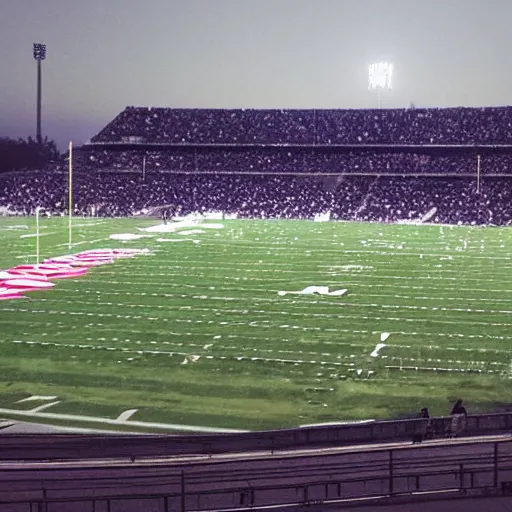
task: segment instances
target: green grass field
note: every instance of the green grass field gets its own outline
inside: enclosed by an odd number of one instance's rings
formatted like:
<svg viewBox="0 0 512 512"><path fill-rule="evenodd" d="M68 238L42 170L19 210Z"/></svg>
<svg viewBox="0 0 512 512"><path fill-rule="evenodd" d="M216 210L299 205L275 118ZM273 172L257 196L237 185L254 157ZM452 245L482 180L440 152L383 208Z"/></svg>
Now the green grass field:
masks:
<svg viewBox="0 0 512 512"><path fill-rule="evenodd" d="M58 402L46 412L115 418L128 409L139 409L130 420L245 429L264 429L339 420L408 417L425 405L434 414L448 414L451 402L461 395L471 413L505 408L511 401L512 353L512 232L507 228L450 227L295 221L223 221L224 229L208 229L193 235L167 234L124 243L107 238L114 233L138 233L137 228L156 223L145 219L75 219L73 252L96 248L149 248L154 253L95 268L79 279L58 281L51 291L30 293L27 299L0 302L0 409L30 409L42 403L17 401L32 395L53 395ZM0 218L0 270L35 260L34 219ZM67 218L41 220L41 259L67 253ZM297 291L312 285L349 289L343 297L312 295L278 295L278 291ZM377 357L371 356L383 332L391 333ZM158 236L183 240L175 243L157 243ZM187 355L201 356L196 362L183 363Z"/></svg>

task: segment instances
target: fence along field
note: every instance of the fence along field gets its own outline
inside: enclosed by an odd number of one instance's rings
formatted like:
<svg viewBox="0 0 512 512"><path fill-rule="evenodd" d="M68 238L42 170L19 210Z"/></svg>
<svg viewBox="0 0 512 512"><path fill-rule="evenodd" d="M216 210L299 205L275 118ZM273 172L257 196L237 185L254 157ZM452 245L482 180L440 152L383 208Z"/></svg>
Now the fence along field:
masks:
<svg viewBox="0 0 512 512"><path fill-rule="evenodd" d="M153 254L101 266L76 279L59 280L52 290L28 293L26 299L0 302L1 351L0 370L0 408L116 418L123 414L131 420L240 429L264 429L339 420L408 417L426 405L433 414L448 414L451 402L461 394L471 413L508 407L512 371L511 234L507 228L451 227L296 221L223 221L220 229L208 229L204 223L163 235L138 231L156 222L131 219L75 219L73 252L103 248L148 248ZM34 220L30 218L0 219L0 270L34 260ZM56 218L41 220L41 259L67 254L67 219ZM110 234L146 234L144 238L124 242L109 239Z"/></svg>

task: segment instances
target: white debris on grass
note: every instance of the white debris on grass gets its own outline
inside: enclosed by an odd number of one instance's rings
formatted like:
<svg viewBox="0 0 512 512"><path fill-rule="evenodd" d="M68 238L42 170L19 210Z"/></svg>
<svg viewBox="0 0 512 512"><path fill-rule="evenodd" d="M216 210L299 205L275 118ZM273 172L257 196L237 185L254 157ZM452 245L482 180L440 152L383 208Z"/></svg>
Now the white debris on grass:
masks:
<svg viewBox="0 0 512 512"><path fill-rule="evenodd" d="M187 355L181 364L184 365L190 363L195 363L200 359L200 355Z"/></svg>
<svg viewBox="0 0 512 512"><path fill-rule="evenodd" d="M165 224L160 224L152 226L145 228L136 228L140 231L148 232L153 233L170 233L180 230L178 229L188 228L197 225L197 221L183 220L184 221L173 222Z"/></svg>
<svg viewBox="0 0 512 512"><path fill-rule="evenodd" d="M225 216L224 212L220 211L210 211L208 212L204 212L202 215L203 218L209 220L222 220Z"/></svg>
<svg viewBox="0 0 512 512"><path fill-rule="evenodd" d="M378 343L372 353L369 355L372 357L378 357L379 355L379 351L383 348L387 346L387 345L383 343Z"/></svg>
<svg viewBox="0 0 512 512"><path fill-rule="evenodd" d="M122 233L120 234L113 234L109 236L109 239L114 240L127 241L136 240L148 237L150 235L141 235L126 233Z"/></svg>
<svg viewBox="0 0 512 512"><path fill-rule="evenodd" d="M200 224L201 228L212 229L220 229L224 228L224 224L212 223L201 223L197 220L190 220L186 219L181 221L176 222L172 222L165 224L160 224L152 226L145 228L136 228L141 231L152 233L172 233L180 231L180 230L198 226Z"/></svg>
<svg viewBox="0 0 512 512"><path fill-rule="evenodd" d="M132 410L127 410L123 412L117 417L115 421L119 421L122 422L127 420L133 416L138 410L139 409L130 409Z"/></svg>
<svg viewBox="0 0 512 512"><path fill-rule="evenodd" d="M380 341L383 342L387 340L389 338L390 334L389 332L382 332L380 336Z"/></svg>
<svg viewBox="0 0 512 512"><path fill-rule="evenodd" d="M319 213L314 215L314 222L326 222L330 221L331 216L331 212L327 212L323 213Z"/></svg>
<svg viewBox="0 0 512 512"><path fill-rule="evenodd" d="M201 228L214 229L223 229L224 227L224 225L219 223L208 223L204 224L201 224Z"/></svg>
<svg viewBox="0 0 512 512"><path fill-rule="evenodd" d="M346 289L341 289L339 290L335 290L326 294L329 296L341 296L345 295L348 290Z"/></svg>
<svg viewBox="0 0 512 512"><path fill-rule="evenodd" d="M204 234L206 231L199 229L193 229L191 230L187 230L181 231L180 230L179 235L187 235L200 234Z"/></svg>
<svg viewBox="0 0 512 512"><path fill-rule="evenodd" d="M309 286L300 291L278 291L278 296L284 296L288 294L301 294L306 295L315 294L333 296L342 296L349 290L345 289L334 290L330 292L328 286Z"/></svg>
<svg viewBox="0 0 512 512"><path fill-rule="evenodd" d="M155 240L160 243L169 242L177 242L190 241L190 239L176 238L177 239L159 238Z"/></svg>

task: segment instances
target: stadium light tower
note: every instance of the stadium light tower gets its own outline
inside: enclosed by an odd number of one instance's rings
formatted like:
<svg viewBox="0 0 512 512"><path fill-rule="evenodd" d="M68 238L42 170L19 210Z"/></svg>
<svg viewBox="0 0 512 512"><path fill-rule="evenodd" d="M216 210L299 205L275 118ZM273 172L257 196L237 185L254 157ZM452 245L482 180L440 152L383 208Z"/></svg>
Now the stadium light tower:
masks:
<svg viewBox="0 0 512 512"><path fill-rule="evenodd" d="M386 62L381 62L377 63L369 64L368 79L369 77L369 90L377 90L377 105L379 109L382 108L382 101L381 94L383 90L391 90L392 86L393 68L393 64Z"/></svg>
<svg viewBox="0 0 512 512"><path fill-rule="evenodd" d="M42 88L41 81L42 67L41 63L46 57L46 45L41 43L33 43L33 54L34 58L37 62L37 123L36 132L37 142L40 144L42 141L41 128L41 118Z"/></svg>

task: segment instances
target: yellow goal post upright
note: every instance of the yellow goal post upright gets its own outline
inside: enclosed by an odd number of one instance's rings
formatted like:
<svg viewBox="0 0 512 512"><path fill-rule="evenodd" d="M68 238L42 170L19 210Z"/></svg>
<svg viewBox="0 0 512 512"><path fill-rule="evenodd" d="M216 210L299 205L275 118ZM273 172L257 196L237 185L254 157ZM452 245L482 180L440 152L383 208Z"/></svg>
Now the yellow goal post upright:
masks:
<svg viewBox="0 0 512 512"><path fill-rule="evenodd" d="M73 205L73 190L72 185L73 163L72 157L73 155L73 144L70 140L68 150L68 249L71 250L72 242L72 227Z"/></svg>

